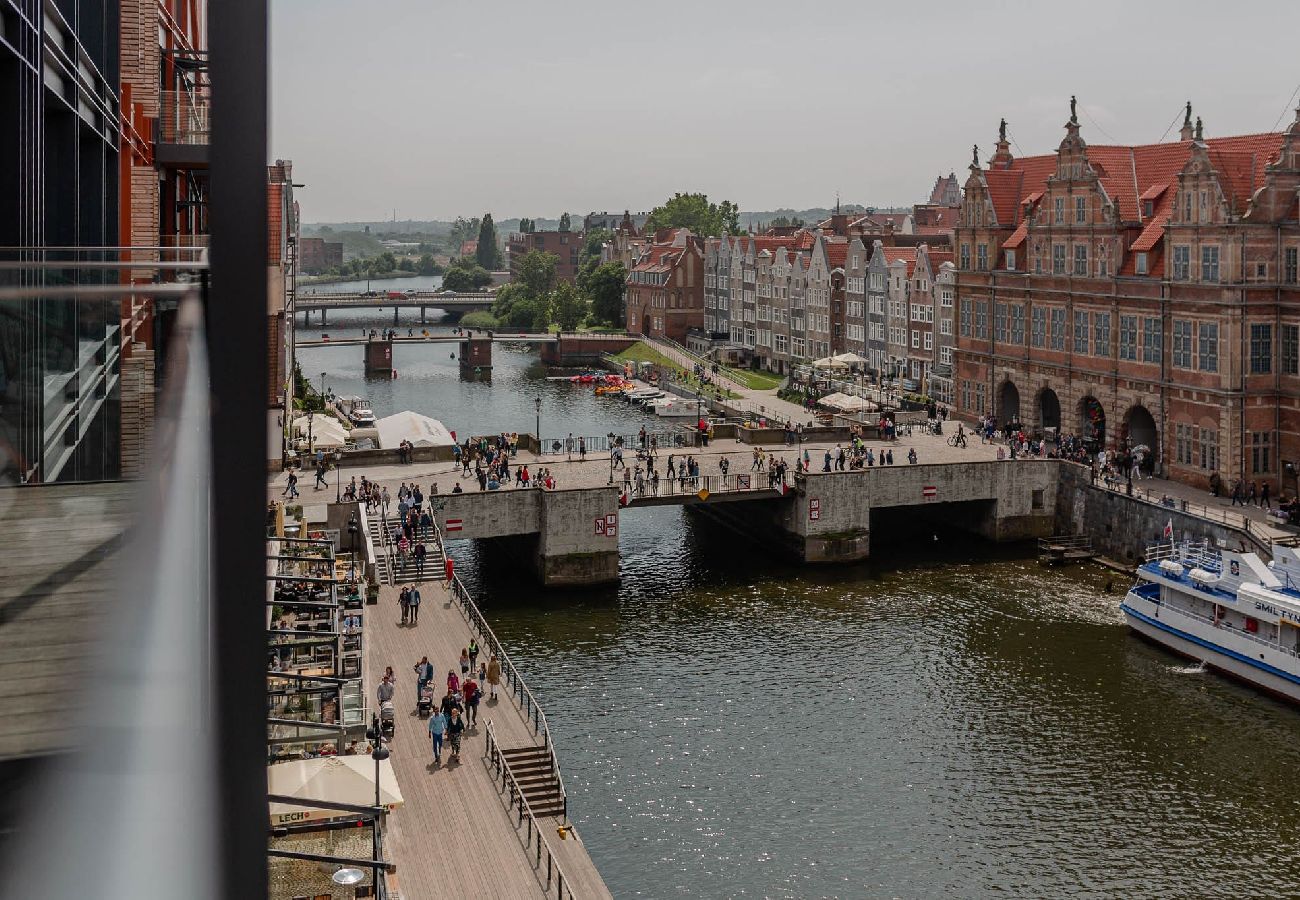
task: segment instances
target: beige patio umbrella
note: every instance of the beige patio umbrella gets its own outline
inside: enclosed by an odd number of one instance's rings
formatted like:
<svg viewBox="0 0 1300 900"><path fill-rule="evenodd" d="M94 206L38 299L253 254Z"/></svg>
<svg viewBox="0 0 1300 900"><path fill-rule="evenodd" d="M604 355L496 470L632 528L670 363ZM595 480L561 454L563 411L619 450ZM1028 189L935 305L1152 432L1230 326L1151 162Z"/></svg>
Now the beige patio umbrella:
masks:
<svg viewBox="0 0 1300 900"><path fill-rule="evenodd" d="M368 755L349 755L290 761L268 766L268 793L296 797L305 801L318 800L367 806L375 804L375 761ZM337 810L273 802L269 804L270 823L274 826L345 817L350 815ZM390 810L404 803L390 759L379 761L380 803Z"/></svg>

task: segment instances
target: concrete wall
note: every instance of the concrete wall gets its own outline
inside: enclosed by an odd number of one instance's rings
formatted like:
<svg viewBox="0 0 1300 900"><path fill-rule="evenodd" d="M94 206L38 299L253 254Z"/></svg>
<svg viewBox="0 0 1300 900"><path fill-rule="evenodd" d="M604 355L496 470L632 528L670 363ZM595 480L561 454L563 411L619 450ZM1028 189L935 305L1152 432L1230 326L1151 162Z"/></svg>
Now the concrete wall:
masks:
<svg viewBox="0 0 1300 900"><path fill-rule="evenodd" d="M540 498L540 531L535 560L536 571L542 584L548 586L577 585L595 585L617 581L619 576L618 528L619 524L618 487L600 487L591 489L553 492L536 491ZM613 528L604 527L597 533L597 518L607 526L612 522Z"/></svg>
<svg viewBox="0 0 1300 900"><path fill-rule="evenodd" d="M541 530L540 508L543 491L539 489L503 489L495 491L478 491L476 484L474 489L460 494L446 494L438 496L441 508L437 510L435 518L445 537L452 539L485 539L522 534L535 534ZM462 527L461 531L447 531L447 519L461 519Z"/></svg>
<svg viewBox="0 0 1300 900"><path fill-rule="evenodd" d="M802 546L801 558L809 562L852 561L868 557L870 548L870 513L872 508L923 507L947 503L987 502L962 516L963 523L992 540L1005 541L1048 536L1053 532L1057 499L1056 461L1022 461L1018 460L953 464L899 465L843 472L811 473L801 479L798 499L785 513L783 526ZM933 496L927 495L927 488L933 488Z"/></svg>
<svg viewBox="0 0 1300 900"><path fill-rule="evenodd" d="M1163 530L1172 521L1175 539L1206 539L1235 549L1244 543L1247 549L1259 552L1267 559L1271 557L1268 545L1255 535L1240 529L1181 512L1178 508L1152 503L1092 485L1088 467L1063 462L1059 464L1056 533L1088 534L1096 551L1115 560L1128 563L1140 561L1146 547L1164 540Z"/></svg>

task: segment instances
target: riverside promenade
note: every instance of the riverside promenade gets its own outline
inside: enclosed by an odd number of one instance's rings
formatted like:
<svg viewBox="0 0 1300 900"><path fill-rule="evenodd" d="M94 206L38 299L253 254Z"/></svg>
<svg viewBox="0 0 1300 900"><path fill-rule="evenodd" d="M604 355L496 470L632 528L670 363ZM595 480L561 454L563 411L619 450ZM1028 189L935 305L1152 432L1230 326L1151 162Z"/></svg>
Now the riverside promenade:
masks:
<svg viewBox="0 0 1300 900"><path fill-rule="evenodd" d="M496 700L480 704L477 728L466 729L459 763L449 763L450 747L444 745L442 765L434 765L426 718L417 715L415 664L426 654L435 669L435 697L443 695L447 669L457 670L460 651L476 636L486 659L490 642L473 628L444 580L419 583L423 600L418 625L401 625L396 587L382 586L378 606L366 608L366 685L377 685L390 664L396 673L396 723L391 760L405 804L390 814L387 842L398 871L391 881L396 894L407 900L440 896L602 898L611 896L575 831L562 841L555 829L564 822L560 816L539 816L535 833L519 815L484 749L488 721L501 748L542 748L543 741L504 682ZM558 892L560 872L564 879L564 893ZM554 854L548 879L548 850Z"/></svg>

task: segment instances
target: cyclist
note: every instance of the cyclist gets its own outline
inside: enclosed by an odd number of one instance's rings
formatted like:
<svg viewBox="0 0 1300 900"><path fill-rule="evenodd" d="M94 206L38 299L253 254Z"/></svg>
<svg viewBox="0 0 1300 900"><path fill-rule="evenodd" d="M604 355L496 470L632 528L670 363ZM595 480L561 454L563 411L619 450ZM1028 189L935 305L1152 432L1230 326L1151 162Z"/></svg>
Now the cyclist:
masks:
<svg viewBox="0 0 1300 900"><path fill-rule="evenodd" d="M955 437L954 446L959 446L966 449L966 439L963 426L959 421Z"/></svg>

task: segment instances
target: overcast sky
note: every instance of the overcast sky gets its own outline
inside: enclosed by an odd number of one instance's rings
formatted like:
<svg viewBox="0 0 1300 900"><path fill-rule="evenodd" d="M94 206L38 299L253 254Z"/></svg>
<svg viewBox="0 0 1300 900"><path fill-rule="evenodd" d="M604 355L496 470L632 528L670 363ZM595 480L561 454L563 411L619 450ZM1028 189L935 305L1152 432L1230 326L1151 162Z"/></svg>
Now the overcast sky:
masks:
<svg viewBox="0 0 1300 900"><path fill-rule="evenodd" d="M1059 142L1071 92L1078 95L1083 137L1090 143L1157 142L1189 98L1210 136L1268 131L1291 120L1300 73L1300 2L1087 2L785 2L713 0L659 3L571 0L273 0L272 157L292 159L304 221L443 218L492 212L496 218L649 209L677 190L701 191L749 210L830 205L838 192L844 200L881 206L924 201L937 173L963 172L975 143L987 157L1001 116L1024 154L1051 152Z"/></svg>

